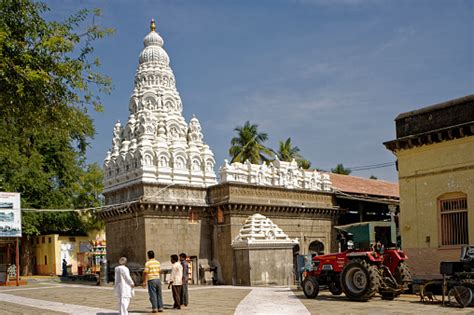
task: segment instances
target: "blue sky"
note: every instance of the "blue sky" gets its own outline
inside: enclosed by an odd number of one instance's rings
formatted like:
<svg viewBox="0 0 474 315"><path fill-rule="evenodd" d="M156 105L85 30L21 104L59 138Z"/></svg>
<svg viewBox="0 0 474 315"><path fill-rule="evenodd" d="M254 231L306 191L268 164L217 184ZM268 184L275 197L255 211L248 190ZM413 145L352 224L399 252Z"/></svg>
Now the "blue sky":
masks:
<svg viewBox="0 0 474 315"><path fill-rule="evenodd" d="M218 167L227 156L234 128L249 120L269 135L268 147L277 148L278 141L290 137L314 167L328 170L339 163L349 166L361 166L395 161L393 154L385 149L382 143L395 138L394 118L400 113L474 93L474 1L448 0L413 1L339 0L311 0L199 1L195 0L143 1L88 1L57 0L45 2L52 8L47 18L60 20L82 8L101 8L103 14L99 24L116 29L116 34L96 44L96 54L102 61L101 71L113 78L114 91L103 99L106 110L102 113L93 113L97 134L89 149L88 160L101 164L111 144L113 126L116 121L127 122L128 105L143 38L149 31L149 22L153 17L157 22L157 30L165 41L165 49L169 54L184 108L183 114L188 122L194 113L201 123L206 141L214 152ZM368 177L373 174L381 179L397 181L397 173L393 167L351 173L356 176Z"/></svg>

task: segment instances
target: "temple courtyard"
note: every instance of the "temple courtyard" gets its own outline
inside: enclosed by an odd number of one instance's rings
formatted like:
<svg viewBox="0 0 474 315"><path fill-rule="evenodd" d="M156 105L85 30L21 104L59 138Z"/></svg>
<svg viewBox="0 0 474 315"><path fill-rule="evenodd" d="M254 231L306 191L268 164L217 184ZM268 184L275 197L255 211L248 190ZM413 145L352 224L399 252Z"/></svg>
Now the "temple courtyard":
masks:
<svg viewBox="0 0 474 315"><path fill-rule="evenodd" d="M436 304L423 304L419 302L419 297L415 295L404 295L393 301L385 301L377 297L366 303L350 302L343 296L333 296L328 292L322 291L317 299L306 299L302 291L285 287L247 287L225 286L190 286L190 305L179 310L173 310L171 292L165 286L163 292L165 306L164 313L177 314L419 314L426 312L432 314L474 314L474 308L461 309L441 306ZM98 286L86 284L60 283L47 278L47 281L36 281L25 286L15 287L0 287L0 314L116 314L116 300L113 294L113 286ZM141 314L152 313L146 290L138 287L129 308L130 314Z"/></svg>

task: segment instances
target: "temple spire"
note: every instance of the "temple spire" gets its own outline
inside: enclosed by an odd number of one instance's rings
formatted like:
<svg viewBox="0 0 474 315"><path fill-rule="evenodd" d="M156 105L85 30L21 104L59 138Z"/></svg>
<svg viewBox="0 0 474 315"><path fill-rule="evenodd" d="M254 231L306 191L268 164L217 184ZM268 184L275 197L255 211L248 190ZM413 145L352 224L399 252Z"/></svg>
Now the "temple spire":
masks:
<svg viewBox="0 0 474 315"><path fill-rule="evenodd" d="M208 145L205 144L201 127L197 118L193 117L188 124L182 114L183 106L176 85L175 77L171 68L169 56L163 47L164 41L156 30L155 20L151 19L149 26L150 30L143 39L144 47L139 56L139 62L135 76L133 93L129 102L130 115L127 123L123 125L117 123L114 128L112 147L104 162L104 167L106 174L104 178L105 190L112 191L123 185L127 186L131 183L139 183L179 184L200 187L208 187L217 183L214 168L215 163L214 156Z"/></svg>

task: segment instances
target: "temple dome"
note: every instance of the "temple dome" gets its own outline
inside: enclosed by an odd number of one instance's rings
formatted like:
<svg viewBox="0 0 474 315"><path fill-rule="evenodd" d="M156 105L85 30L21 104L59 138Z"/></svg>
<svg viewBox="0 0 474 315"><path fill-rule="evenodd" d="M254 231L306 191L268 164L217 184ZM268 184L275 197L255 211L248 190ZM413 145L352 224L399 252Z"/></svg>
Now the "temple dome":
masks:
<svg viewBox="0 0 474 315"><path fill-rule="evenodd" d="M169 57L165 50L162 48L164 43L163 39L161 37L155 30L156 28L154 20L152 20L150 27L150 33L145 36L144 41L144 48L140 55L139 60L140 64L151 62L156 63L163 65L169 65Z"/></svg>
<svg viewBox="0 0 474 315"><path fill-rule="evenodd" d="M148 35L145 36L144 41L144 45L145 47L152 46L158 46L162 47L164 43L164 42L160 35L155 31L151 31Z"/></svg>
<svg viewBox="0 0 474 315"><path fill-rule="evenodd" d="M155 45L151 45L144 48L144 49L141 53L139 59L139 63L141 64L151 62L160 64L165 65L169 65L169 57L165 50L159 46Z"/></svg>

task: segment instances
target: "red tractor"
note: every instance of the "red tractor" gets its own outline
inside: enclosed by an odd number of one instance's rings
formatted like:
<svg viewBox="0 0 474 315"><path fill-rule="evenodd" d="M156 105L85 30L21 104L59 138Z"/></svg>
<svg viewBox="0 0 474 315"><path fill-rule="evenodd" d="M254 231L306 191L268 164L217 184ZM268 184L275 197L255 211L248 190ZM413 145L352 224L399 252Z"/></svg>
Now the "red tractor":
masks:
<svg viewBox="0 0 474 315"><path fill-rule="evenodd" d="M391 245L396 241L394 224L390 222L364 222L344 226L336 227L341 232L338 237L342 252L331 254L315 256L312 259L312 270L306 272L302 286L305 295L309 298L316 298L319 292L320 286L327 286L332 294L339 295L344 292L349 299L356 301L367 301L378 293L385 299L391 300L400 295L403 291L407 290L412 281L410 273L406 263L407 256L400 250L395 247L385 248L384 244Z"/></svg>

